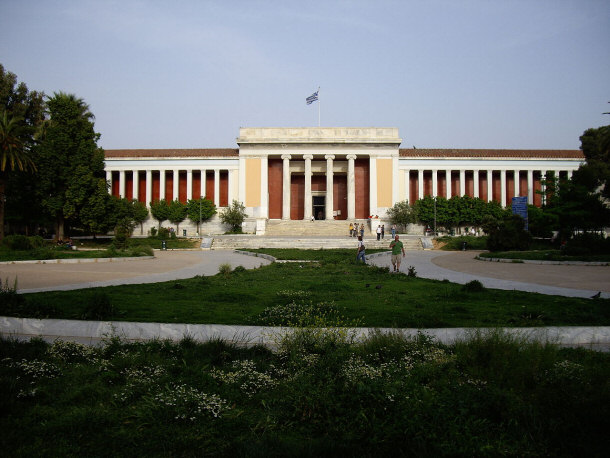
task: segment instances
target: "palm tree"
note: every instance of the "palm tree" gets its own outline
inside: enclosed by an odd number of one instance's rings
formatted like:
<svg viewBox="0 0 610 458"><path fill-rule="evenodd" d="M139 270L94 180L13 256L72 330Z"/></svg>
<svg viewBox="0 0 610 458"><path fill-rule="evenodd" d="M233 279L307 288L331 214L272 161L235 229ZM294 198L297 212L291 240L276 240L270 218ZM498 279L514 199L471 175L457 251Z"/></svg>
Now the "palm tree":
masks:
<svg viewBox="0 0 610 458"><path fill-rule="evenodd" d="M0 117L0 240L4 238L4 209L6 197L5 194L6 183L9 173L16 170L23 171L36 171L36 167L29 155L19 134L20 127L19 120L13 117L9 118L5 109Z"/></svg>

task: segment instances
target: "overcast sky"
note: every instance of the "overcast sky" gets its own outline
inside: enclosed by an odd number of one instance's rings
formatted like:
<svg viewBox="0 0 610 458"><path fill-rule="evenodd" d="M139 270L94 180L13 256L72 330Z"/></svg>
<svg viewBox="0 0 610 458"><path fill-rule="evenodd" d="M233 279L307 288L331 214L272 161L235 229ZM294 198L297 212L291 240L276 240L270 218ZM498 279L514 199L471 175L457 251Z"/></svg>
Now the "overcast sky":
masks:
<svg viewBox="0 0 610 458"><path fill-rule="evenodd" d="M96 130L101 133L100 146L107 148L194 148L235 147L239 127L318 126L318 104L307 106L304 100L320 86L321 126L398 127L405 148L489 148L578 149L579 137L586 128L610 124L610 103L610 0L385 1L288 1L178 1L0 0L0 62L31 90L72 93L85 100L96 117Z"/></svg>

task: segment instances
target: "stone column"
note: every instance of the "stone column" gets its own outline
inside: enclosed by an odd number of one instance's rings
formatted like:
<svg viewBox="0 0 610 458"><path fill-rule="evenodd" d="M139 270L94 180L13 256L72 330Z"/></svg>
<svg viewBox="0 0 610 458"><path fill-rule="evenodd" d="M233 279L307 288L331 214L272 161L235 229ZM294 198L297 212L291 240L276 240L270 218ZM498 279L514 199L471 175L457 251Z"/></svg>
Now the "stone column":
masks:
<svg viewBox="0 0 610 458"><path fill-rule="evenodd" d="M125 198L126 196L126 185L125 172L126 171L122 170L119 173L119 194L120 198Z"/></svg>
<svg viewBox="0 0 610 458"><path fill-rule="evenodd" d="M461 197L465 196L466 192L465 191L465 171L464 169L460 169L459 173L460 189L460 197Z"/></svg>
<svg viewBox="0 0 610 458"><path fill-rule="evenodd" d="M132 199L140 200L138 199L139 189L139 171L135 169L132 173Z"/></svg>
<svg viewBox="0 0 610 458"><path fill-rule="evenodd" d="M291 198L291 183L290 164L291 154L283 154L281 157L283 161L283 178L282 189L283 193L282 198L282 220L290 220Z"/></svg>
<svg viewBox="0 0 610 458"><path fill-rule="evenodd" d="M534 200L533 177L533 170L528 170L527 173L527 190L528 204L533 205Z"/></svg>
<svg viewBox="0 0 610 458"><path fill-rule="evenodd" d="M445 171L446 177L446 198L449 199L452 197L452 172L449 168Z"/></svg>
<svg viewBox="0 0 610 458"><path fill-rule="evenodd" d="M165 194L166 188L166 170L161 170L159 171L160 175L160 187L159 200L162 200L166 198L166 192Z"/></svg>
<svg viewBox="0 0 610 458"><path fill-rule="evenodd" d="M334 201L333 178L333 162L336 156L331 154L332 155L324 155L327 162L326 179L326 197L325 201L326 211L326 220L333 220Z"/></svg>
<svg viewBox="0 0 610 458"><path fill-rule="evenodd" d="M261 158L261 212L260 217L268 219L269 217L269 201L268 166L268 155L264 154Z"/></svg>
<svg viewBox="0 0 610 458"><path fill-rule="evenodd" d="M570 180L572 179L573 172L572 170L568 170L567 173L567 179Z"/></svg>
<svg viewBox="0 0 610 458"><path fill-rule="evenodd" d="M437 178L438 172L437 170L433 170L432 173L432 195L433 197L437 197L437 189L438 185Z"/></svg>
<svg viewBox="0 0 610 458"><path fill-rule="evenodd" d="M214 173L214 203L217 208L221 207L220 206L220 170L215 168Z"/></svg>
<svg viewBox="0 0 610 458"><path fill-rule="evenodd" d="M304 154L303 158L305 162L305 172L304 176L305 180L304 188L305 186L304 195L304 220L310 220L312 215L312 205L311 182L312 171L311 168L311 161L313 158L313 154Z"/></svg>
<svg viewBox="0 0 610 458"><path fill-rule="evenodd" d="M173 171L173 195L172 199L175 200L179 199L179 170L175 169Z"/></svg>
<svg viewBox="0 0 610 458"><path fill-rule="evenodd" d="M108 191L112 196L112 187L113 183L112 176L112 172L110 171L106 171L106 179L108 187Z"/></svg>
<svg viewBox="0 0 610 458"><path fill-rule="evenodd" d="M520 195L520 172L519 170L515 170L513 171L514 179L514 196L517 197Z"/></svg>
<svg viewBox="0 0 610 458"><path fill-rule="evenodd" d="M479 189L480 185L479 178L479 170L473 170L473 181L474 193L473 193L475 198L479 198L480 197L480 193Z"/></svg>
<svg viewBox="0 0 610 458"><path fill-rule="evenodd" d="M146 200L145 204L149 207L152 200L152 170L146 170Z"/></svg>
<svg viewBox="0 0 610 458"><path fill-rule="evenodd" d="M187 172L187 183L186 198L187 202L193 198L193 192L192 181L193 175L192 177L193 172L192 169L188 169Z"/></svg>
<svg viewBox="0 0 610 458"><path fill-rule="evenodd" d="M410 200L410 170L408 169L406 170L405 171L405 199L407 203L411 203Z"/></svg>
<svg viewBox="0 0 610 458"><path fill-rule="evenodd" d="M424 196L424 170L419 168L418 173L418 199L422 199Z"/></svg>
<svg viewBox="0 0 610 458"><path fill-rule="evenodd" d="M487 172L487 201L490 202L493 200L493 170L488 169Z"/></svg>
<svg viewBox="0 0 610 458"><path fill-rule="evenodd" d="M501 179L501 205L502 207L506 207L507 190L506 187L506 170L502 170L500 171Z"/></svg>
<svg viewBox="0 0 610 458"><path fill-rule="evenodd" d="M347 189L347 209L348 213L347 218L349 220L355 219L355 164L354 162L356 158L356 154L348 154L346 157L348 161Z"/></svg>
<svg viewBox="0 0 610 458"><path fill-rule="evenodd" d="M206 175L207 173L205 169L201 169L203 170L200 170L200 197L205 197L206 195Z"/></svg>
<svg viewBox="0 0 610 458"><path fill-rule="evenodd" d="M542 182L546 180L547 171L545 170L541 170L540 172L541 174L541 178L540 176L541 181L542 203L543 205L546 204L546 185Z"/></svg>

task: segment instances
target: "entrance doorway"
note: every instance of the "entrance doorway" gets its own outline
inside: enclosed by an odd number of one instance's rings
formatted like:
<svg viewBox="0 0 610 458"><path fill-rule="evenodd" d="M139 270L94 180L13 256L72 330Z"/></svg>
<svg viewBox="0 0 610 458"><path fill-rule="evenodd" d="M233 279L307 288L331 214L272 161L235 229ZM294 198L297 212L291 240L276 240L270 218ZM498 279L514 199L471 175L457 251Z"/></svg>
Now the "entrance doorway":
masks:
<svg viewBox="0 0 610 458"><path fill-rule="evenodd" d="M312 196L312 200L313 208L312 214L316 220L321 220L325 219L325 196Z"/></svg>

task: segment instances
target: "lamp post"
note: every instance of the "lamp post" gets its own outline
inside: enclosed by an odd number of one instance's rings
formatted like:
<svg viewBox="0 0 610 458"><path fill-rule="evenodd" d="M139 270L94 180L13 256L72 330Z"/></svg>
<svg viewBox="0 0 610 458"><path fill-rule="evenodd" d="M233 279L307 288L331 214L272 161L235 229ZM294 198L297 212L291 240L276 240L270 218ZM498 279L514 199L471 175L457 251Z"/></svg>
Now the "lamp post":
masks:
<svg viewBox="0 0 610 458"><path fill-rule="evenodd" d="M434 235L436 238L436 196L434 196Z"/></svg>

